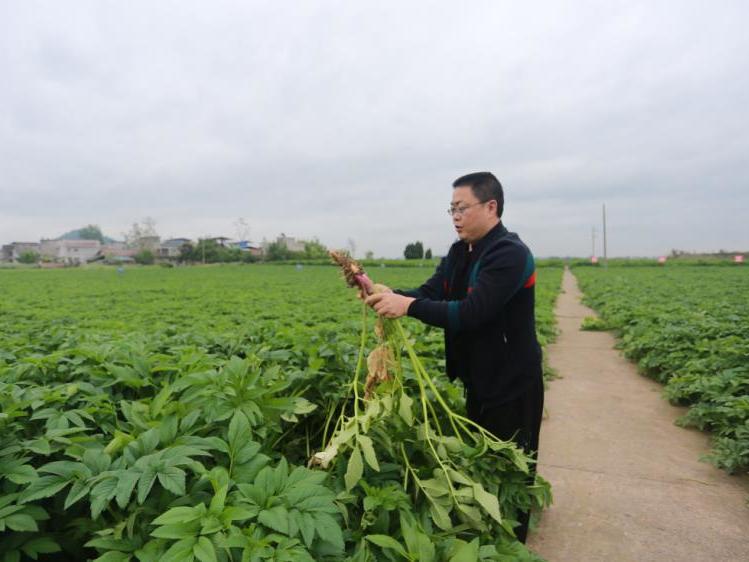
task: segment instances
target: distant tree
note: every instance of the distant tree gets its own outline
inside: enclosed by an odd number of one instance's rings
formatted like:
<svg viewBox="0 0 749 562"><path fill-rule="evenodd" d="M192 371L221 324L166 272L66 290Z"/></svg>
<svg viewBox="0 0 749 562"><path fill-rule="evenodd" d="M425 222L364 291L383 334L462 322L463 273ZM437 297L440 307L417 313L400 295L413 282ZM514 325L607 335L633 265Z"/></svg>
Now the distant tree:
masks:
<svg viewBox="0 0 749 562"><path fill-rule="evenodd" d="M422 259L424 256L423 244L419 241L408 244L404 251L404 257L407 259Z"/></svg>
<svg viewBox="0 0 749 562"><path fill-rule="evenodd" d="M154 250L154 239L158 239L159 236L155 227L156 224L154 218L146 217L140 223L135 222L127 233L123 234L127 245L132 248L136 248L140 250Z"/></svg>
<svg viewBox="0 0 749 562"><path fill-rule="evenodd" d="M140 264L145 265L151 265L154 263L155 259L154 253L148 249L143 249L137 253L134 257L135 261Z"/></svg>
<svg viewBox="0 0 749 562"><path fill-rule="evenodd" d="M351 238L348 238L347 242L347 246L351 257L355 257L356 252L356 248L357 248L355 240Z"/></svg>
<svg viewBox="0 0 749 562"><path fill-rule="evenodd" d="M327 258L328 254L328 249L316 238L311 239L313 240L308 241L304 241L304 257L307 259L322 259Z"/></svg>
<svg viewBox="0 0 749 562"><path fill-rule="evenodd" d="M292 259L292 253L284 243L276 241L271 243L267 246L265 254L268 261L280 261L285 260Z"/></svg>
<svg viewBox="0 0 749 562"><path fill-rule="evenodd" d="M179 254L176 261L183 263L197 261L195 257L195 248L192 243L186 242L180 247Z"/></svg>
<svg viewBox="0 0 749 562"><path fill-rule="evenodd" d="M78 230L78 232L80 239L85 240L97 240L102 243L104 243L104 237L100 227L97 225L90 224Z"/></svg>
<svg viewBox="0 0 749 562"><path fill-rule="evenodd" d="M237 235L237 240L242 241L249 240L250 231L250 227L247 221L243 217L239 217L234 223L235 231Z"/></svg>
<svg viewBox="0 0 749 562"><path fill-rule="evenodd" d="M18 263L29 264L33 264L38 262L40 258L40 254L36 252L28 250L21 253L17 259Z"/></svg>
<svg viewBox="0 0 749 562"><path fill-rule="evenodd" d="M432 251L430 247L429 249L427 249L425 253L424 258L429 260L432 259Z"/></svg>
<svg viewBox="0 0 749 562"><path fill-rule="evenodd" d="M365 259L370 260L374 259L374 255L373 251L369 250L365 252Z"/></svg>

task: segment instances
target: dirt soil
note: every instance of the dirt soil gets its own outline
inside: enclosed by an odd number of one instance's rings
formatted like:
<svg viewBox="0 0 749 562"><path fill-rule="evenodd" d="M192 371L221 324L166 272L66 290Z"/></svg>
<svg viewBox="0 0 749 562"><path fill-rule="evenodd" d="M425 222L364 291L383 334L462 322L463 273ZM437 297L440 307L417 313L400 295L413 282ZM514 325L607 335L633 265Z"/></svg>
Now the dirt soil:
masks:
<svg viewBox="0 0 749 562"><path fill-rule="evenodd" d="M614 348L615 338L609 333L579 331L582 319L595 313L581 304L575 277L566 270L556 312L561 332L557 342L546 349L550 363L562 378L552 381L546 395L546 411L541 430L539 471L552 485L555 504L542 514L539 526L528 538L530 548L550 562L632 562L749 561L749 476L731 476L698 458L709 451L709 434L673 425L675 420L687 410L671 406L661 395L663 386L645 377Z"/></svg>

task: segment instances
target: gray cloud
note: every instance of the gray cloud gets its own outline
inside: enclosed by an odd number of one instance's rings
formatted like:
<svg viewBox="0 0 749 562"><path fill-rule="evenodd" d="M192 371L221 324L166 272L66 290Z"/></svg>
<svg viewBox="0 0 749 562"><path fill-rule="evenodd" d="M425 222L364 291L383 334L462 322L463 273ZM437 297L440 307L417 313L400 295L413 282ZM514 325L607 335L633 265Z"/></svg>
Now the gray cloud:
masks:
<svg viewBox="0 0 749 562"><path fill-rule="evenodd" d="M610 2L534 3L531 7L485 1L460 7L447 2L355 4L345 3L196 2L44 2L4 3L0 8L0 69L7 85L0 92L0 242L55 235L93 221L117 236L132 222L151 215L163 235L231 234L236 217L246 217L255 240L285 232L339 246L352 237L361 251L398 256L407 242L420 238L439 255L454 238L445 209L454 177L480 168L494 170L506 186L506 223L527 240L537 255L584 255L590 252L590 228L600 225L600 203L609 207L609 247L613 255L657 255L675 248L706 250L749 248L749 230L743 226L749 207L745 156L749 151L746 106L749 41L743 28L749 10L742 2Z"/></svg>

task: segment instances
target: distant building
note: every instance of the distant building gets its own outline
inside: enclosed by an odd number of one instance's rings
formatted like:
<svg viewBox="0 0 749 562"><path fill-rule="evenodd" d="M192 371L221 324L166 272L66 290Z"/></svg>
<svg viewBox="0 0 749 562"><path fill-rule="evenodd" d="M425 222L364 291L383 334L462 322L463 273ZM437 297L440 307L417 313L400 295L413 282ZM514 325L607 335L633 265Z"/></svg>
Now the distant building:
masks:
<svg viewBox="0 0 749 562"><path fill-rule="evenodd" d="M230 238L220 236L218 237L209 238L206 240L213 241L218 245L224 247L230 247Z"/></svg>
<svg viewBox="0 0 749 562"><path fill-rule="evenodd" d="M108 263L118 263L123 262L127 263L134 261L134 257L138 252L138 248L129 248L125 242L117 241L111 241L113 242L103 245L100 251L100 255L103 260Z"/></svg>
<svg viewBox="0 0 749 562"><path fill-rule="evenodd" d="M297 241L295 238L286 236L283 232L277 238L275 242L280 245L284 245L289 251L294 252L305 252L305 245L303 241ZM267 252L267 247L271 244L264 240L263 250Z"/></svg>
<svg viewBox="0 0 749 562"><path fill-rule="evenodd" d="M63 239L45 240L43 239L39 245L40 249L39 251L43 259L49 261L73 264L83 264L96 259L101 255L102 243L98 240Z"/></svg>
<svg viewBox="0 0 749 562"><path fill-rule="evenodd" d="M229 247L239 248L242 252L246 252L254 256L259 257L263 256L263 249L262 247L252 243L251 241L243 240L239 241L229 242Z"/></svg>
<svg viewBox="0 0 749 562"><path fill-rule="evenodd" d="M159 250L160 244L160 237L156 235L152 236L142 236L138 238L134 245L138 248L139 251L149 250L155 255L157 255Z"/></svg>
<svg viewBox="0 0 749 562"><path fill-rule="evenodd" d="M175 259L179 257L182 247L186 244L190 244L192 240L185 238L172 238L174 239L169 239L162 242L159 247L157 256L160 258L169 259Z"/></svg>
<svg viewBox="0 0 749 562"><path fill-rule="evenodd" d="M1 260L4 261L14 262L18 260L23 253L29 252L40 253L40 244L36 242L13 242L10 244L2 246Z"/></svg>

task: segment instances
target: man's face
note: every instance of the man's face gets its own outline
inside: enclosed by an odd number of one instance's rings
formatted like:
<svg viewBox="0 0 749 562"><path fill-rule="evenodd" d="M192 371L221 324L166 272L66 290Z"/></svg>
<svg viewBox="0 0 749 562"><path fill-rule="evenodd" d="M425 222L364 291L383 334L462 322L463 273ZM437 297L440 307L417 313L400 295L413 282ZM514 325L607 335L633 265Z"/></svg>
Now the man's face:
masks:
<svg viewBox="0 0 749 562"><path fill-rule="evenodd" d="M460 186L453 189L451 207L454 211L452 216L453 224L460 239L468 243L474 243L481 239L499 221L496 212L496 201L491 200L482 204L474 194L470 186Z"/></svg>

